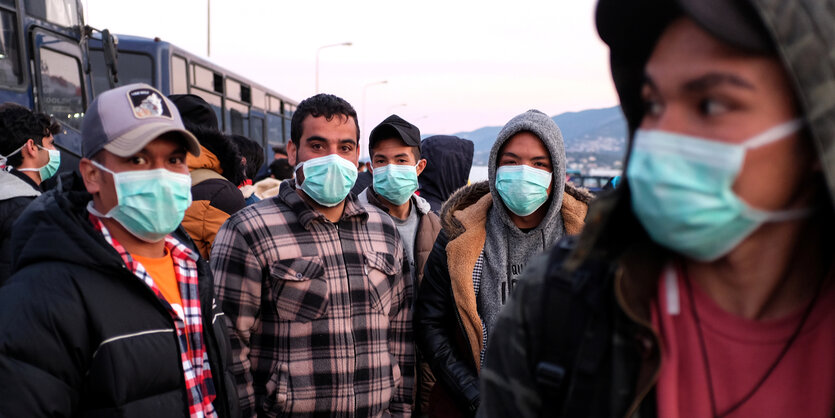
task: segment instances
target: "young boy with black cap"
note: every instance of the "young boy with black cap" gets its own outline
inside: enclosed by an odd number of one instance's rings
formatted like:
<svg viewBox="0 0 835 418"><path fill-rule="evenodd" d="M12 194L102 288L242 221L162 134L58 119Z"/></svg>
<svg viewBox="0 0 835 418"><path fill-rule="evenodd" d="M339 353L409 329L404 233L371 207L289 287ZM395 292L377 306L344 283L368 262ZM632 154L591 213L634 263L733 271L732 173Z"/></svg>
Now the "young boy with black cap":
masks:
<svg viewBox="0 0 835 418"><path fill-rule="evenodd" d="M397 228L406 250L406 254L412 269L415 288L418 287L423 276L424 267L440 229L439 217L432 212L429 203L415 193L418 188L418 177L426 165L426 160L420 157L420 132L418 128L396 115L391 115L372 130L369 136L369 149L373 179L373 184L358 195L359 200L377 207L390 215ZM428 397L435 380L427 364L420 361L416 379L416 413L425 412L428 405Z"/></svg>

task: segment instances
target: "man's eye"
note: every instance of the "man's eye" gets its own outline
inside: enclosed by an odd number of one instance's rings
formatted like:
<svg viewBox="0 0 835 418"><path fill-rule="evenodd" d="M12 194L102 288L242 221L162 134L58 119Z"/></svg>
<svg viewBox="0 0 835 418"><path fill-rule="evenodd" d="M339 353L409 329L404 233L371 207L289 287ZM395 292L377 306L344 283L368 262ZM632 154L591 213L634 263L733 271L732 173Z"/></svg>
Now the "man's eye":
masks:
<svg viewBox="0 0 835 418"><path fill-rule="evenodd" d="M354 149L350 146L343 146L342 149L343 152L349 152L353 150Z"/></svg>
<svg viewBox="0 0 835 418"><path fill-rule="evenodd" d="M729 108L723 103L717 100L711 99L704 99L699 103L699 107L700 111L703 115L710 116L716 116L721 114L727 112Z"/></svg>
<svg viewBox="0 0 835 418"><path fill-rule="evenodd" d="M172 164L181 164L185 162L185 158L183 157L177 156L179 157L173 157L168 161Z"/></svg>
<svg viewBox="0 0 835 418"><path fill-rule="evenodd" d="M311 147L312 149L316 150L320 150L324 147L320 144L312 144Z"/></svg>
<svg viewBox="0 0 835 418"><path fill-rule="evenodd" d="M660 101L652 99L644 99L643 103L645 116L651 116L656 117L660 115L663 110L663 106Z"/></svg>
<svg viewBox="0 0 835 418"><path fill-rule="evenodd" d="M140 157L136 156L137 157L131 157L130 159L130 163L136 165L141 165L146 163L146 159L144 157Z"/></svg>

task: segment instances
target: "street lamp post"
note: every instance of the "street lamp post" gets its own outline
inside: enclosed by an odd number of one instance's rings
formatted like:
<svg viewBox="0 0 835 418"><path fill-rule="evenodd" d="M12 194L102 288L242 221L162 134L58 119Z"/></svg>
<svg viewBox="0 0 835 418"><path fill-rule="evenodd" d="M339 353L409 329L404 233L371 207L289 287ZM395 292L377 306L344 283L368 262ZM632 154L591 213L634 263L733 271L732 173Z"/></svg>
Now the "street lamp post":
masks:
<svg viewBox="0 0 835 418"><path fill-rule="evenodd" d="M211 45L211 9L210 4L211 6L211 0L207 0L207 57L210 57Z"/></svg>
<svg viewBox="0 0 835 418"><path fill-rule="evenodd" d="M322 49L341 46L351 46L353 42L344 42L342 43L332 44L319 47L316 52L315 75L315 93L318 94L319 92L319 55Z"/></svg>

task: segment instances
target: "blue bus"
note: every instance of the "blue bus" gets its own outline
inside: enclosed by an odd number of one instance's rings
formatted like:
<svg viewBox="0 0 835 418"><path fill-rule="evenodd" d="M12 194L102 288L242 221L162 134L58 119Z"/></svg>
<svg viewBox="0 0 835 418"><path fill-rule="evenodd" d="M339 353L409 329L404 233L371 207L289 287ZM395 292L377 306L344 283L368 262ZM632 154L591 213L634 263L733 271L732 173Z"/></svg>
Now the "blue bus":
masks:
<svg viewBox="0 0 835 418"><path fill-rule="evenodd" d="M80 128L85 110L92 97L87 49L87 42L96 30L84 24L80 0L0 0L0 103L13 102L52 116L62 125L62 131L55 136L55 143L69 158L62 158L61 170L70 169L77 164L81 141ZM96 34L109 55L105 68L115 68L110 58L113 53L112 38L106 30Z"/></svg>
<svg viewBox="0 0 835 418"><path fill-rule="evenodd" d="M286 144L290 136L290 121L298 103L290 98L219 66L210 61L157 38L153 39L126 35L115 35L118 54L117 69L117 85L143 82L154 86L164 94L195 94L206 100L213 108L218 118L221 130L227 133L247 136L262 145L268 162L272 160L272 146ZM107 53L100 39L91 39L89 49L93 96L110 88Z"/></svg>

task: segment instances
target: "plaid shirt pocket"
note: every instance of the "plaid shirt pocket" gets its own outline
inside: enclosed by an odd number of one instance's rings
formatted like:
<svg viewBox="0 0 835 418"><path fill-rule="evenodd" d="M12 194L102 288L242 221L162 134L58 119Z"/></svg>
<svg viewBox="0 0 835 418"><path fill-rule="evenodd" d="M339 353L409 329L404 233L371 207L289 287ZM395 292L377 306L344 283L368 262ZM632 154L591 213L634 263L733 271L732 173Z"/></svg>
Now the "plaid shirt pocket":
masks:
<svg viewBox="0 0 835 418"><path fill-rule="evenodd" d="M289 373L287 364L281 363L276 363L270 375L270 380L265 384L266 394L262 408L263 411L271 411L282 410L286 411L290 410L289 399L289 387L288 383L289 377Z"/></svg>
<svg viewBox="0 0 835 418"><path fill-rule="evenodd" d="M386 253L374 252L374 253L364 253L366 264L366 273L371 288L370 291L372 306L378 311L386 314L390 311L392 298L392 289L393 281L398 271L395 265L395 258L390 254Z"/></svg>
<svg viewBox="0 0 835 418"><path fill-rule="evenodd" d="M273 298L279 320L298 322L309 322L321 318L326 314L329 303L329 291L323 263L319 257L314 256L275 261L270 267L270 274L272 281Z"/></svg>

